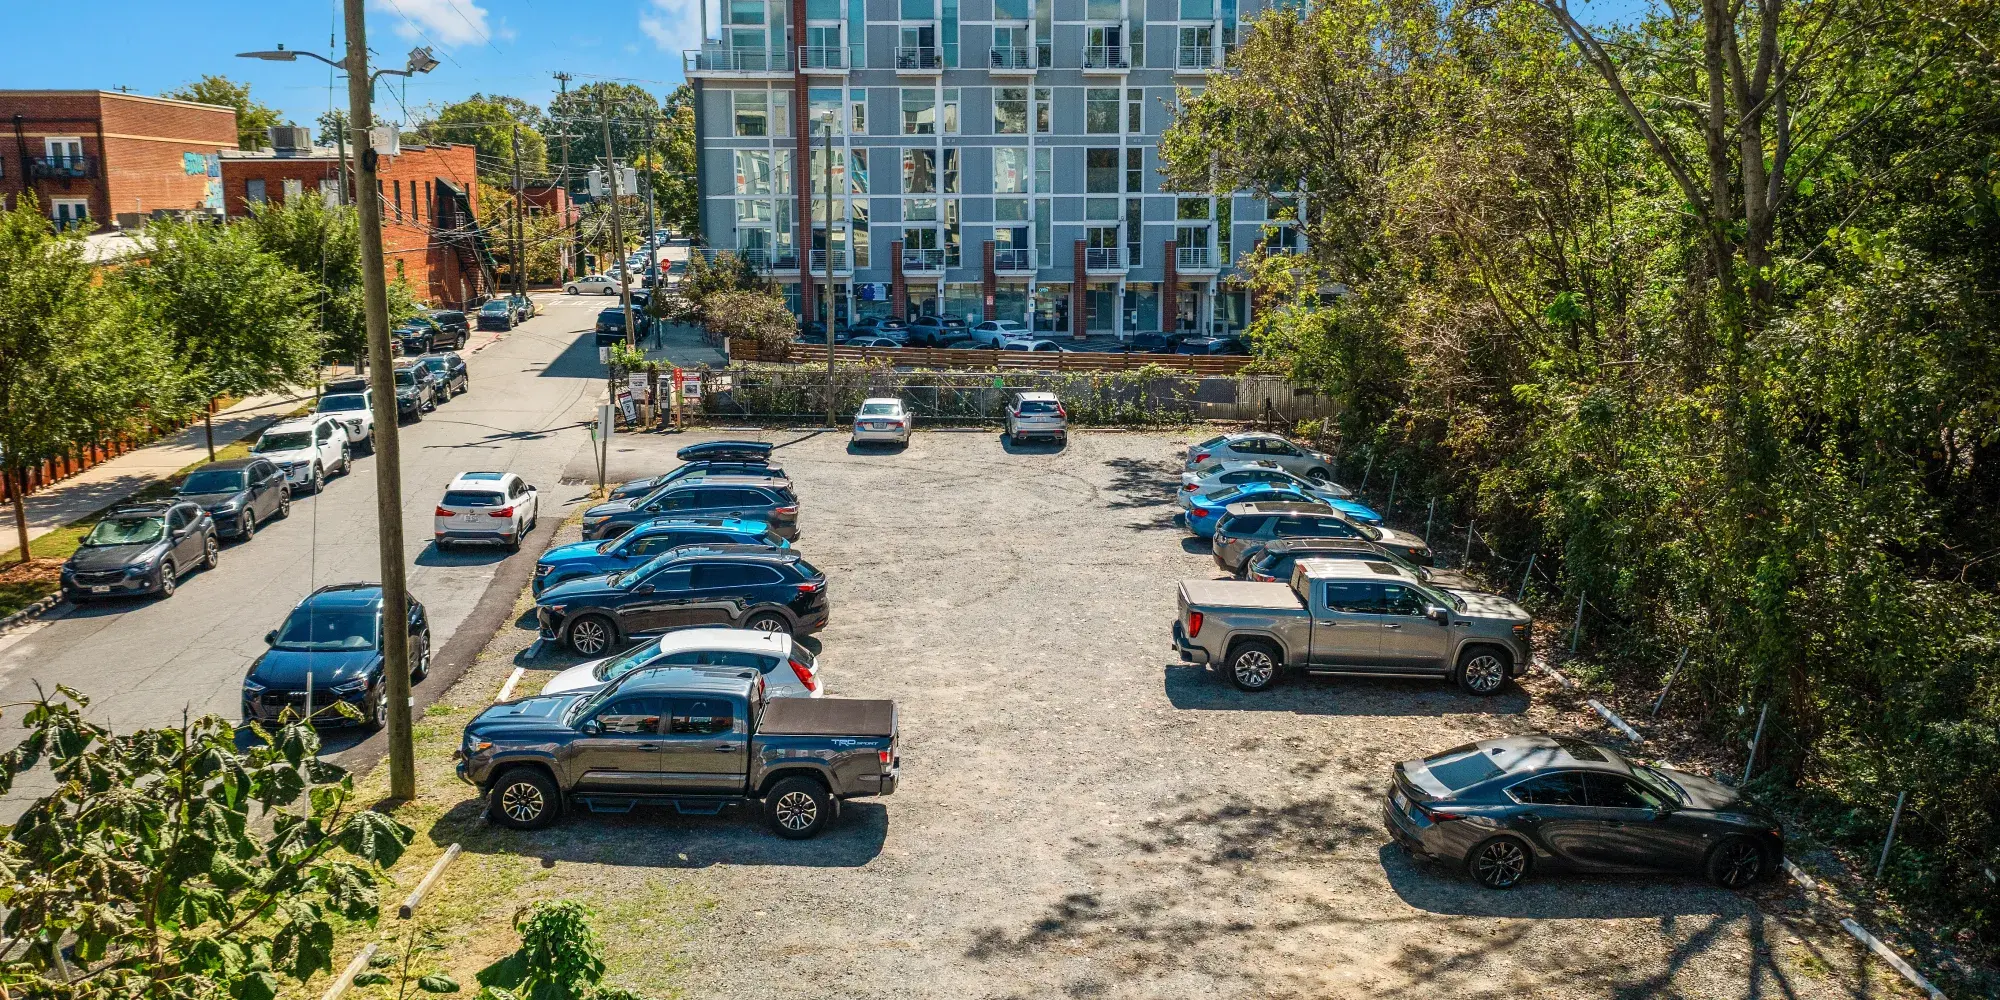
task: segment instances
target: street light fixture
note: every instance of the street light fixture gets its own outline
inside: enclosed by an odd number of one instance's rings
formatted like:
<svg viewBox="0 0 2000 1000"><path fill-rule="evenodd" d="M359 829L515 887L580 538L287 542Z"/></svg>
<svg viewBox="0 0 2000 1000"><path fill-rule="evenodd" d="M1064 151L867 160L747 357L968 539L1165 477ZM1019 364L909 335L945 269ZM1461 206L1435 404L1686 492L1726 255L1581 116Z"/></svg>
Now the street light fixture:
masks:
<svg viewBox="0 0 2000 1000"><path fill-rule="evenodd" d="M391 75L408 77L428 73L437 68L440 64L429 47L412 48L406 58L406 69L379 69L368 77L371 90L374 82L382 76ZM344 71L347 67L345 62L326 58L310 51L289 50L281 42L276 49L238 53L236 57L278 62L293 62L302 56L313 59Z"/></svg>

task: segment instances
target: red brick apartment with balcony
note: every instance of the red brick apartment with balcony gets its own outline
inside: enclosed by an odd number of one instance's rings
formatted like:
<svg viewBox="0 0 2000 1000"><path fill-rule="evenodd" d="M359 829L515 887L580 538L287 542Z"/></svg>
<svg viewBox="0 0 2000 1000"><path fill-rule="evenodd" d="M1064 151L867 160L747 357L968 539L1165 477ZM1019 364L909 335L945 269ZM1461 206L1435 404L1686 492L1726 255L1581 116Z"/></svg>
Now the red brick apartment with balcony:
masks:
<svg viewBox="0 0 2000 1000"><path fill-rule="evenodd" d="M235 112L228 108L133 94L92 90L0 90L0 204L15 208L23 191L33 191L42 209L62 225L101 229L116 221L132 226L155 212L223 211L218 154L237 145Z"/></svg>
<svg viewBox="0 0 2000 1000"><path fill-rule="evenodd" d="M415 297L440 307L467 308L485 299L493 290L492 262L478 218L475 146L445 144L430 146L403 146L397 154L381 156L376 163L382 204L385 269L389 280L404 279ZM302 196L338 200L342 167L337 148L312 145L308 130L290 125L272 128L272 149L226 152L221 159L221 196L229 219L246 217L253 202L284 203Z"/></svg>

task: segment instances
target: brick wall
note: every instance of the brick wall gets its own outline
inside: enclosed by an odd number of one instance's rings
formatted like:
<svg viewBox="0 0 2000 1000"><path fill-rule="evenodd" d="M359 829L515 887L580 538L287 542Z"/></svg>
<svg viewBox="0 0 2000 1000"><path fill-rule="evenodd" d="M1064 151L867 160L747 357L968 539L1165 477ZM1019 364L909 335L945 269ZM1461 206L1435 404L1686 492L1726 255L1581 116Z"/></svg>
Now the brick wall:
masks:
<svg viewBox="0 0 2000 1000"><path fill-rule="evenodd" d="M0 181L0 201L13 208L23 187L32 187L46 211L51 198L87 198L90 217L107 227L119 213L199 209L210 203L213 192L206 157L236 146L235 114L232 109L103 91L0 91ZM92 160L91 177L29 180L23 157L43 158L47 137L80 138L84 155Z"/></svg>

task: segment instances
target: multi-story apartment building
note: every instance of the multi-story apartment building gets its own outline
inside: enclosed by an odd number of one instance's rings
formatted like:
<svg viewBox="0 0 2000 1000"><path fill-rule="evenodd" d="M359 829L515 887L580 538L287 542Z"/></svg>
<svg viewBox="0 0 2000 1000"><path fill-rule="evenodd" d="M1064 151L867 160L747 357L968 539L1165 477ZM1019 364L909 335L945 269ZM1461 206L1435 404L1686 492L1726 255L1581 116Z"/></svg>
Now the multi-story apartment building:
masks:
<svg viewBox="0 0 2000 1000"><path fill-rule="evenodd" d="M1245 197L1185 196L1159 188L1157 145L1179 87L1198 88L1234 46L1238 23L1265 0L719 0L720 24L703 23L705 45L685 54L685 72L696 88L703 239L712 250L733 249L771 273L802 317L817 318L830 263L836 319L925 312L1021 320L1039 331L1080 336L1178 330L1237 331L1250 317L1246 293L1225 281L1234 256L1261 240L1296 250L1298 208Z"/></svg>
<svg viewBox="0 0 2000 1000"><path fill-rule="evenodd" d="M16 207L23 192L33 192L39 207L61 227L94 230L116 222L135 227L156 212L220 214L222 207L218 153L237 147L236 115L230 108L117 92L93 90L0 90L0 206Z"/></svg>

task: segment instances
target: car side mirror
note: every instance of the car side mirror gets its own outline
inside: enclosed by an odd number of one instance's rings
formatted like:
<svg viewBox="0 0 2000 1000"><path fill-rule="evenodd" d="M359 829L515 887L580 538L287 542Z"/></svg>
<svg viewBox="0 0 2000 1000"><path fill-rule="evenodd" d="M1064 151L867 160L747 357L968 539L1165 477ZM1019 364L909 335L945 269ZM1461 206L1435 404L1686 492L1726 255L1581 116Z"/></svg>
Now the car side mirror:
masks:
<svg viewBox="0 0 2000 1000"><path fill-rule="evenodd" d="M601 734L603 727L597 719L593 718L584 721L580 727L582 732L586 734L593 735Z"/></svg>
<svg viewBox="0 0 2000 1000"><path fill-rule="evenodd" d="M1425 616L1440 626L1449 624L1449 614L1445 608L1433 605L1425 608Z"/></svg>
<svg viewBox="0 0 2000 1000"><path fill-rule="evenodd" d="M264 640L267 645L275 645L278 638L278 633L275 629L266 633Z"/></svg>
<svg viewBox="0 0 2000 1000"><path fill-rule="evenodd" d="M636 594L648 594L654 592L655 588L653 584L649 583L642 583L635 586L631 591Z"/></svg>

